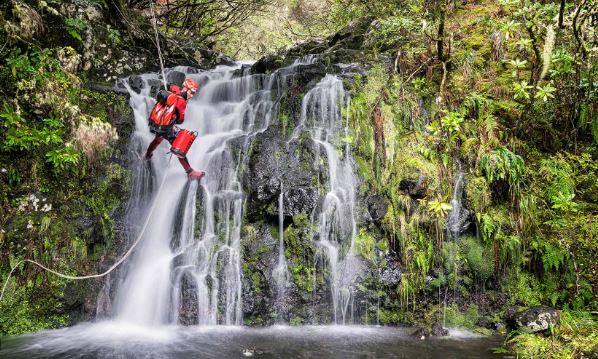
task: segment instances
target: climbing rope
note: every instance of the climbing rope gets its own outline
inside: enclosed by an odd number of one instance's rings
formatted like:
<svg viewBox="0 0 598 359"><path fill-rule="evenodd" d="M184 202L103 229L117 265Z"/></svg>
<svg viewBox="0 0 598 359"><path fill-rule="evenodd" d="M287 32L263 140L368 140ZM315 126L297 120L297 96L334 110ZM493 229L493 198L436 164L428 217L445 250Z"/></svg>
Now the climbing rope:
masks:
<svg viewBox="0 0 598 359"><path fill-rule="evenodd" d="M156 43L162 74L163 83L165 91L166 90L168 90L167 86L165 73L162 55L161 50L159 37L157 25L157 21L155 16L153 4L153 0L150 0L150 9L153 21L152 22L153 28L155 33Z"/></svg>
<svg viewBox="0 0 598 359"><path fill-rule="evenodd" d="M35 265L51 273L63 278L73 280L82 280L94 278L99 278L105 276L110 273L126 260L131 254L140 241L147 227L158 202L158 197L162 190L168 176L168 169L170 166L172 155L168 159L167 171L163 178L153 202L144 224L138 236L132 245L124 255L107 270L105 272L98 274L82 276L73 276L61 273L51 269L33 260L27 259L21 260L14 266L11 269L0 294L0 304L8 284L13 273L20 265L27 262Z"/></svg>

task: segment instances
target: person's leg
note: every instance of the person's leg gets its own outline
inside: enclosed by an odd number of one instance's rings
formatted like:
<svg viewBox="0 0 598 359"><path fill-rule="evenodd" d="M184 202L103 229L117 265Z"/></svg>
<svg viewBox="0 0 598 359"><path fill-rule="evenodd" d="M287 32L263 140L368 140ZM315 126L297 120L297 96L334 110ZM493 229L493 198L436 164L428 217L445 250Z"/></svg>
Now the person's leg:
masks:
<svg viewBox="0 0 598 359"><path fill-rule="evenodd" d="M178 159L180 163L184 169L187 174L193 170L190 165L186 157L181 158L179 157Z"/></svg>
<svg viewBox="0 0 598 359"><path fill-rule="evenodd" d="M155 137L149 145L146 152L145 157L147 159L151 158L153 154L154 151L158 146L164 139L165 138L159 135L156 135Z"/></svg>
<svg viewBox="0 0 598 359"><path fill-rule="evenodd" d="M183 167L189 178L194 179L200 179L206 174L202 171L198 171L193 169L189 163L188 159L185 157L182 158L178 157L178 159L182 167ZM178 132L173 131L170 134L167 138L171 145L175 139Z"/></svg>
<svg viewBox="0 0 598 359"><path fill-rule="evenodd" d="M190 165L186 157L182 157L184 158L178 158L181 164L185 171L188 175L189 178L196 179L200 179L206 174L202 171L198 171L193 169Z"/></svg>

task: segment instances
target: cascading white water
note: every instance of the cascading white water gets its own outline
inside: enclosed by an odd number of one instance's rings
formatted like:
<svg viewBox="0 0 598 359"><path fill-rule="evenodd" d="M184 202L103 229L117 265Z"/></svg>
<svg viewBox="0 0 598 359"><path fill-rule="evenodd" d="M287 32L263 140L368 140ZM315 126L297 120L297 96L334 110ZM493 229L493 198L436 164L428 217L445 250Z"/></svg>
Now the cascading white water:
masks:
<svg viewBox="0 0 598 359"><path fill-rule="evenodd" d="M277 114L278 96L283 94L287 76L292 75L300 65L314 63L315 57L306 57L269 75L251 75L244 73L239 77L238 67L221 67L209 72L198 72L191 68L181 67L175 68L200 83L199 93L188 103L185 122L180 127L198 132L198 137L188 154L188 159L194 168L206 171L206 176L200 183L188 181L184 172L176 160L169 161L168 146L165 141L156 151L151 161L151 171L148 164L137 158L132 197L130 203L128 220L137 222L147 214L144 210L152 200L159 203L141 242L129 264L118 287L114 308L116 320L142 325L185 324L214 324L242 325L240 241L244 195L239 178L240 172L246 167L247 153L255 134L266 129ZM136 130L132 138L131 151L140 157L153 137L148 131L147 116L155 101L149 95L148 81L157 79L156 75L143 75L145 85L139 94L127 87L131 95L130 103L135 113ZM279 265L273 273L283 291L289 276L284 255L282 222L280 225ZM167 184L161 193L156 193L157 186L166 177ZM235 150L230 149L234 141Z"/></svg>
<svg viewBox="0 0 598 359"><path fill-rule="evenodd" d="M458 162L458 174L455 183L452 197L450 203L452 207L448 214L447 221L447 230L450 238L457 238L465 230L466 230L469 224L468 220L469 214L469 210L464 207L462 203L464 184L464 174L461 168L461 164Z"/></svg>
<svg viewBox="0 0 598 359"><path fill-rule="evenodd" d="M123 321L149 325L179 323L184 316L186 324L241 324L241 278L239 246L243 195L237 174L238 168L227 145L227 141L265 129L271 118L273 104L269 90L262 90L263 76L248 76L233 78L233 68L195 74L186 74L199 82L202 90L188 103L186 121L181 127L198 132L199 137L187 156L194 168L205 170L207 174L198 188L197 182L188 182L185 173L175 160L168 166L167 145L158 148L152 161L154 184L159 183L167 175L167 185L162 193L155 194L159 203L142 242L118 292L116 318ZM153 102L146 91L138 95L131 91L131 104L135 111L137 136L143 136L145 146L152 138L147 129L147 114ZM196 192L200 187L203 215L200 234L196 235Z"/></svg>
<svg viewBox="0 0 598 359"><path fill-rule="evenodd" d="M278 307L282 306L282 301L284 300L285 290L288 285L290 276L284 251L284 188L281 182L280 192L278 200L279 240L279 247L278 262L272 273L277 289L277 302L279 303ZM280 320L280 311L278 315ZM279 308L276 309L279 311Z"/></svg>
<svg viewBox="0 0 598 359"><path fill-rule="evenodd" d="M314 142L324 149L328 167L328 182L326 186L328 191L325 196L318 216L319 238L316 243L328 266L329 274L329 283L331 292L332 316L334 323L347 323L351 318L349 307L353 298L351 291L353 282L360 269L359 262L353 250L356 232L355 207L355 199L356 177L353 169L348 145L344 149L344 157L340 159L339 152L341 134L347 134L347 123L343 123L342 109L347 100L342 81L335 76L328 75L306 94L303 100L300 122L293 132L292 139L298 138L302 131L307 131ZM316 157L316 161L321 161L319 152Z"/></svg>

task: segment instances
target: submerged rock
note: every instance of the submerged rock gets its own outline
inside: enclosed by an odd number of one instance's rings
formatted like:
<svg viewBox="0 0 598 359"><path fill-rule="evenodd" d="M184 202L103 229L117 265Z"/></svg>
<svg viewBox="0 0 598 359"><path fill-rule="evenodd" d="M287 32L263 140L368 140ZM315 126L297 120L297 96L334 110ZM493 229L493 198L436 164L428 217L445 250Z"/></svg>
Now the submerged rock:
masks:
<svg viewBox="0 0 598 359"><path fill-rule="evenodd" d="M411 335L412 336L424 340L426 337L433 336L439 337L444 336L448 336L449 334L448 330L443 327L439 322L435 322L432 326L428 328L422 327L416 329Z"/></svg>
<svg viewBox="0 0 598 359"><path fill-rule="evenodd" d="M138 75L133 75L129 77L128 82L128 83L132 90L139 94L144 85L142 77Z"/></svg>
<svg viewBox="0 0 598 359"><path fill-rule="evenodd" d="M431 329L430 334L433 336L447 336L449 335L449 331L443 327L439 322L435 323Z"/></svg>

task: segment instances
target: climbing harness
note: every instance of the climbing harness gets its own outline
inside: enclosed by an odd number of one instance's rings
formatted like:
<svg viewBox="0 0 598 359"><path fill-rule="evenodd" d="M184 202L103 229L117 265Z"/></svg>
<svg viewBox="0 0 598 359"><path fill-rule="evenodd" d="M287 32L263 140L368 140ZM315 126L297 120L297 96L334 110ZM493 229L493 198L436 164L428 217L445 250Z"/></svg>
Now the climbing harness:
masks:
<svg viewBox="0 0 598 359"><path fill-rule="evenodd" d="M158 190L156 197L155 197L149 212L143 226L138 236L129 249L124 255L107 270L104 272L99 274L82 276L73 276L61 273L51 269L33 260L27 259L22 260L12 267L5 282L0 295L0 304L13 272L23 263L27 262L35 265L62 278L74 280L82 280L94 278L99 278L105 276L110 273L127 259L141 240L144 233L147 227L158 202L158 197L162 190L168 176L168 170L164 176ZM169 157L167 171L170 166L172 155Z"/></svg>

